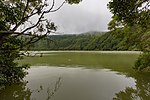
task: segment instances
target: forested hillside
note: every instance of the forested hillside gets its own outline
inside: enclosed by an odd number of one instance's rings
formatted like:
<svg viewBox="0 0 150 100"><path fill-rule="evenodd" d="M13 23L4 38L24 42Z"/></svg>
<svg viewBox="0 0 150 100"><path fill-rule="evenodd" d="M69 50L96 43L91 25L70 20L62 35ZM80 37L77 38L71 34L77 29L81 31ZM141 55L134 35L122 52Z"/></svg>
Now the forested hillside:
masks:
<svg viewBox="0 0 150 100"><path fill-rule="evenodd" d="M131 31L132 30L119 28L114 31L106 32L92 32L84 33L77 35L76 34L70 35L55 35L49 36L39 41L32 46L31 45L31 50L139 50L141 44L147 48L149 49L149 45L150 41L148 37L150 36L150 31L146 32L148 33L141 34L135 31L134 30L131 34ZM144 41L139 41L138 36L142 37Z"/></svg>

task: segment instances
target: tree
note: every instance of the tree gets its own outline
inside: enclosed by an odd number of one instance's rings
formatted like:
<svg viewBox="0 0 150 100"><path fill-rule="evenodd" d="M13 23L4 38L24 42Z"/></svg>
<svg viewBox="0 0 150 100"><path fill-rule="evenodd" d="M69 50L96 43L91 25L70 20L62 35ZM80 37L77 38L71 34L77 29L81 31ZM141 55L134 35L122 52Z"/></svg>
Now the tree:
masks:
<svg viewBox="0 0 150 100"><path fill-rule="evenodd" d="M113 0L109 2L108 6L110 10L114 15L113 14L113 19L114 19L118 22L116 23L120 23L125 26L127 26L125 25L131 26L135 24L141 25L142 27L146 29L149 28L150 28L150 1L148 0Z"/></svg>
<svg viewBox="0 0 150 100"><path fill-rule="evenodd" d="M16 59L20 59L21 55L20 54L20 50L24 47L29 45L37 41L51 33L54 33L57 29L57 27L54 22L51 21L45 18L45 15L49 13L58 11L65 3L72 4L78 4L78 3L83 0L64 0L61 5L54 9L55 5L55 0L49 0L51 1L45 0L0 0L0 46L1 44L0 51L0 85L7 83L16 82L18 82L22 80L27 73L26 73L25 69L29 68L28 67L27 65L20 66L19 67L17 62L15 62Z"/></svg>
<svg viewBox="0 0 150 100"><path fill-rule="evenodd" d="M134 33L136 29L137 31L138 29L138 33L142 34L139 36L138 35L138 40L141 45L139 46L140 50L144 52L139 58L136 62L135 65L135 69L142 70L142 69L150 67L148 63L150 63L149 59L150 55L150 46L148 42L149 40L146 38L150 38L149 30L150 28L150 0L111 0L108 5L108 6L110 10L113 14L113 19L109 24L109 29L115 31L116 29L121 27L124 31L125 28L129 29L131 33ZM145 37L148 41L144 42ZM132 41L127 41L128 43ZM146 46L146 50L145 48ZM147 63L144 63L145 62Z"/></svg>
<svg viewBox="0 0 150 100"><path fill-rule="evenodd" d="M58 8L54 9L55 4L55 0L51 0L51 4L49 4L48 0L10 0L0 0L0 24L1 22L0 29L0 39L2 42L3 38L4 38L13 34L15 35L12 37L17 37L21 35L25 35L32 36L31 40L35 43L37 39L35 39L38 35L38 38L44 36L53 32L56 31L57 28L54 23L45 18L45 14L52 12L56 12L58 10L66 3L72 4L74 3L78 3L82 0L65 0ZM32 20L33 18L37 20L34 23ZM28 44L28 42L30 43L32 41L26 41Z"/></svg>

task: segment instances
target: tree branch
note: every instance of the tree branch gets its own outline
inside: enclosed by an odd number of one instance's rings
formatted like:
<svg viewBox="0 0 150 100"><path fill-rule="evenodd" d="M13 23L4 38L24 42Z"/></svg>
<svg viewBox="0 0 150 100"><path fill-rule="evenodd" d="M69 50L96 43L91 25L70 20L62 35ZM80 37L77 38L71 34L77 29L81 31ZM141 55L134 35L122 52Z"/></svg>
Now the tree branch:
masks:
<svg viewBox="0 0 150 100"><path fill-rule="evenodd" d="M47 7L45 0L44 3L43 5L43 3L34 7L30 13L31 14L26 15L26 14L28 10L29 5L30 7L30 0L27 0L26 4L25 5L24 9L21 15L21 20L17 23L16 24L10 31L0 31L0 39L4 39L9 36L11 35L17 38L17 37L21 35L25 35L32 36L32 39L31 37L29 42L28 40L28 43L26 45L31 43L35 43L36 42L47 35L48 33L52 33L52 32L54 33L51 28L47 28L47 27L48 26L44 27L48 29L46 30L48 31L42 34L44 35L36 34L37 33L33 34L31 34L27 31L31 30L30 31L35 28L36 29L38 29L38 25L40 25L40 23L45 22L46 22L48 21L44 19L44 15L48 13L57 11L58 10L66 3L65 1L63 2L62 3L58 8L53 10L53 9L55 5L55 0L52 0L52 4L49 9L45 8ZM33 24L33 23L31 24L30 22L30 26L25 28L25 29L20 32L15 32L18 28L19 26L20 28L20 25L26 22L28 22L28 19L32 17L36 17L34 16L37 15L40 17L36 20L38 21ZM38 37L38 39L34 39L37 37Z"/></svg>
<svg viewBox="0 0 150 100"><path fill-rule="evenodd" d="M46 34L48 33L45 34L41 36L37 36L39 37L35 40L33 40L37 37L32 37L29 41L24 44L24 46L26 46L34 43L38 41L48 35Z"/></svg>
<svg viewBox="0 0 150 100"><path fill-rule="evenodd" d="M20 32L8 31L0 31L0 39L4 37L10 36L11 35L20 36L21 33ZM34 36L38 37L40 36L33 34L25 33L21 35Z"/></svg>
<svg viewBox="0 0 150 100"><path fill-rule="evenodd" d="M50 10L44 11L43 11L35 25L31 25L33 26L27 28L20 33L23 33L29 30L34 28L35 27L41 22L43 17L44 17L44 14L48 13L53 9L55 2L54 0L53 1L52 6L48 9ZM39 12L35 13L36 14ZM30 17L33 15L29 16Z"/></svg>
<svg viewBox="0 0 150 100"><path fill-rule="evenodd" d="M66 2L65 1L56 9L49 12L55 12L59 10Z"/></svg>
<svg viewBox="0 0 150 100"><path fill-rule="evenodd" d="M16 25L12 30L12 31L16 31L17 28L23 23L25 18L24 17L26 12L29 5L29 0L27 0L27 1L23 14L21 19L19 23L17 24Z"/></svg>

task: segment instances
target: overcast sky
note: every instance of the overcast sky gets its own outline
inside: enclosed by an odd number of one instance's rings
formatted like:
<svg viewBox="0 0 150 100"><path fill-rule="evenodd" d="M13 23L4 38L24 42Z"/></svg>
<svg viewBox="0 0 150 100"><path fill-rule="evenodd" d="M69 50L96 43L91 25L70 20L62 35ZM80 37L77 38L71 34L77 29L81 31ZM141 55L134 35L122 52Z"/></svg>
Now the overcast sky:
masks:
<svg viewBox="0 0 150 100"><path fill-rule="evenodd" d="M111 0L83 0L80 4L76 5L72 5L66 4L58 11L54 13L49 14L47 17L53 21L55 22L58 27L58 31L65 34L76 34L91 31L107 31L107 25L110 20L112 15L107 8L107 3ZM60 5L63 0L55 0L56 2L56 6Z"/></svg>

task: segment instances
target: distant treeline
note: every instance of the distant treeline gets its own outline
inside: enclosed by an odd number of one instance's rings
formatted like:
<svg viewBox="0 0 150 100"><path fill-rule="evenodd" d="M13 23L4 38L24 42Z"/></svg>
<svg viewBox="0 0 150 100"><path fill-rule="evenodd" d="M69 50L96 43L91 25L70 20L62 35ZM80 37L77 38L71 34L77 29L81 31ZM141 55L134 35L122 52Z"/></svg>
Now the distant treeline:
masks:
<svg viewBox="0 0 150 100"><path fill-rule="evenodd" d="M140 45L138 44L147 45L148 39L150 38L145 38L145 40L141 42L141 41L137 38L142 36L146 37L145 34L138 34L136 31L135 33L127 32L127 30L123 31L120 27L120 29L118 28L117 30L108 32L92 32L76 35L75 34L71 35L56 35L48 36L39 41L32 45L30 49L33 50L140 50ZM149 49L149 46L146 47L144 47ZM146 43L142 44L143 42L147 42Z"/></svg>

